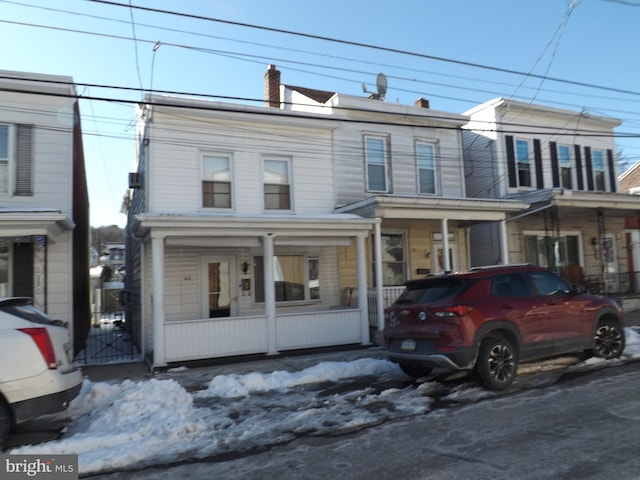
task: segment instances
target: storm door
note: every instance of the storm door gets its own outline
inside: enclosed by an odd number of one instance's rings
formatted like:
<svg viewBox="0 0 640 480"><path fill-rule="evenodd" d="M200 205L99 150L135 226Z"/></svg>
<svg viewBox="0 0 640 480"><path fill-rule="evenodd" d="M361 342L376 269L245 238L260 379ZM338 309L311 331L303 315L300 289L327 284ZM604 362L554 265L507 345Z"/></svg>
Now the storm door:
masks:
<svg viewBox="0 0 640 480"><path fill-rule="evenodd" d="M237 315L237 296L236 273L236 264L235 257L229 256L218 256L214 257L205 257L202 262L203 294L203 312L205 318L214 318L234 316Z"/></svg>

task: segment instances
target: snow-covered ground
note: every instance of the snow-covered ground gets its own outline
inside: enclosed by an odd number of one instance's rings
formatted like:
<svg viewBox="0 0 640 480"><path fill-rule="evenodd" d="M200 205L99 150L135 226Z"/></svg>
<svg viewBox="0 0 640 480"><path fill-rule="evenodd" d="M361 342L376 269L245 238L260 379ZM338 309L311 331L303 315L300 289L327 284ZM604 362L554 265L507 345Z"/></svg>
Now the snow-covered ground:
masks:
<svg viewBox="0 0 640 480"><path fill-rule="evenodd" d="M214 376L200 390L188 391L174 378L127 381L117 384L85 380L81 394L64 414L70 418L68 429L60 440L13 449L10 454L79 454L79 469L82 474L144 467L206 457L233 451L242 451L286 441L301 435L340 434L379 424L389 419L416 415L429 411L435 400L464 403L499 394L481 389L472 382L461 382L446 388L439 382L427 381L408 384L407 378L394 363L378 358L360 358L345 362L324 361L303 370L293 372L282 370L265 373L255 372ZM567 369L548 362L532 366L522 364L517 382L549 382L549 372ZM625 358L640 358L640 332L627 327ZM590 359L568 367L572 369L589 369L602 367L603 360ZM176 369L174 376L188 375L187 369ZM607 362L624 362L620 359Z"/></svg>

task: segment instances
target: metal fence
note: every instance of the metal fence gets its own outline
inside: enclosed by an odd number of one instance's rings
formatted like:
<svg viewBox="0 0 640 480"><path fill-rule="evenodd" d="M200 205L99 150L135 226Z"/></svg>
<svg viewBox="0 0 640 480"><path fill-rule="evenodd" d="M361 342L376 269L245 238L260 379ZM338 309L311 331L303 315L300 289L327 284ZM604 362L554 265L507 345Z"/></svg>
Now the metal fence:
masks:
<svg viewBox="0 0 640 480"><path fill-rule="evenodd" d="M90 365L139 361L141 357L141 352L129 333L125 315L122 311L106 313L95 313L85 347L76 357L76 362L82 365Z"/></svg>

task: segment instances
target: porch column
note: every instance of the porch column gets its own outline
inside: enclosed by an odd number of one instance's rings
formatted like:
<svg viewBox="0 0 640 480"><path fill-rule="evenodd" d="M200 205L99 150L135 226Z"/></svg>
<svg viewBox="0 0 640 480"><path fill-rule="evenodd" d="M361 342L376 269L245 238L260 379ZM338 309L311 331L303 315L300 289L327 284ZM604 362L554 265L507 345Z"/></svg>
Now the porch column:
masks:
<svg viewBox="0 0 640 480"><path fill-rule="evenodd" d="M277 347L277 331L276 316L275 293L275 285L273 259L274 259L274 238L272 234L268 234L263 237L263 251L264 273L265 314L267 317L267 355L273 355L278 354Z"/></svg>
<svg viewBox="0 0 640 480"><path fill-rule="evenodd" d="M634 278L635 292L640 292L640 274L636 272L640 271L640 231L636 230L631 232L631 248L633 271Z"/></svg>
<svg viewBox="0 0 640 480"><path fill-rule="evenodd" d="M449 259L448 236L448 219L442 219L441 222L442 239L443 261L443 270L446 272L451 270L450 257Z"/></svg>
<svg viewBox="0 0 640 480"><path fill-rule="evenodd" d="M382 266L381 241L381 225L379 221L374 224L374 251L375 259L374 257L375 273L375 292L378 330L381 332L384 328L384 306L383 289Z"/></svg>
<svg viewBox="0 0 640 480"><path fill-rule="evenodd" d="M167 366L165 359L165 334L164 329L165 319L164 300L165 296L164 279L164 237L160 236L154 236L152 233L152 296L153 332L153 368Z"/></svg>
<svg viewBox="0 0 640 480"><path fill-rule="evenodd" d="M499 224L500 231L500 235L501 263L505 265L509 264L509 252L508 237L507 224L506 220L501 220Z"/></svg>
<svg viewBox="0 0 640 480"><path fill-rule="evenodd" d="M370 344L369 337L368 302L367 295L366 272L365 238L366 237L359 235L356 239L357 269L358 299L358 306L360 310L361 320L361 344L366 345Z"/></svg>

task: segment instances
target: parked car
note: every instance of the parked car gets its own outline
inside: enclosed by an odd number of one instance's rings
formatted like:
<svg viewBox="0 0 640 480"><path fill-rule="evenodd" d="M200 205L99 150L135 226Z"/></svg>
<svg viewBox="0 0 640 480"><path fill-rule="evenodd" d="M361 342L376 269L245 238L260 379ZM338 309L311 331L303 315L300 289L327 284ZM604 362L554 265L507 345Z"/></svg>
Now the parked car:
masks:
<svg viewBox="0 0 640 480"><path fill-rule="evenodd" d="M33 306L30 298L0 298L0 441L5 438L11 427L42 415L63 411L79 393L83 379L81 371L73 365L72 341L67 326L62 322L54 320Z"/></svg>
<svg viewBox="0 0 640 480"><path fill-rule="evenodd" d="M625 337L622 310L614 300L601 296L585 294L580 289L545 268L527 265L475 268L467 272L437 275L407 282L405 292L385 311L384 344L389 358L398 363L404 372L415 377L427 375L436 367L452 370L472 370L486 388L496 390L506 389L515 379L519 362L540 359L556 355L585 351L592 355L608 359L620 356L625 348Z"/></svg>

